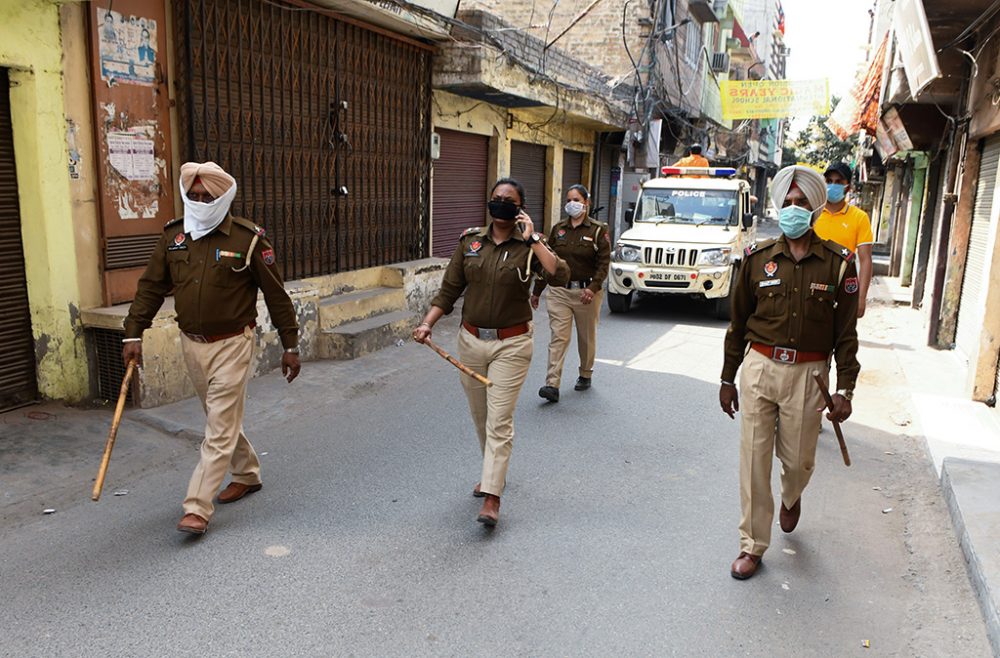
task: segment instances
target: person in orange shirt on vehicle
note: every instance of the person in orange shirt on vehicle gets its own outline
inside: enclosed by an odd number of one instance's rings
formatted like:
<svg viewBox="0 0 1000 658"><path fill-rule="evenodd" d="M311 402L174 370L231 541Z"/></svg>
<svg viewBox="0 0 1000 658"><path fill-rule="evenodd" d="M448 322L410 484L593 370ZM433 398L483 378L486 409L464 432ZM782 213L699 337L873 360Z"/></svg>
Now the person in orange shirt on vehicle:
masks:
<svg viewBox="0 0 1000 658"><path fill-rule="evenodd" d="M847 164L840 162L829 165L824 175L827 184L828 200L821 215L814 224L814 231L821 238L835 242L856 254L859 273L859 295L858 318L863 317L866 307L866 299L872 276L872 250L874 240L869 216L863 210L846 202L846 194L851 188L852 170Z"/></svg>
<svg viewBox="0 0 1000 658"><path fill-rule="evenodd" d="M702 155L702 145L695 143L690 146L689 155L681 159L672 165L676 167L710 167L709 160Z"/></svg>

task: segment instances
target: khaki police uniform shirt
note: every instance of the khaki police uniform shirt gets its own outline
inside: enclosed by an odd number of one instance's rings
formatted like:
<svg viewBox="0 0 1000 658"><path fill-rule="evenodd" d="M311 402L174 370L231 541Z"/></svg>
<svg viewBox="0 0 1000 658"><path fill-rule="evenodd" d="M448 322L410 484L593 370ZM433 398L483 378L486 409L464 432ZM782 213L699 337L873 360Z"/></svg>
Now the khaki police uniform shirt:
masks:
<svg viewBox="0 0 1000 658"><path fill-rule="evenodd" d="M166 296L173 291L178 326L186 333L209 336L235 332L255 321L258 288L262 292L273 323L285 348L298 345L298 328L296 314L276 265L273 247L264 237L264 230L248 220L229 215L213 232L196 241L184 232L182 219L167 224L142 277L124 325L127 338L138 338L150 325ZM257 241L250 256L250 266L240 271L235 271L247 264L248 253L255 236Z"/></svg>
<svg viewBox="0 0 1000 658"><path fill-rule="evenodd" d="M838 378L837 389L853 390L860 368L857 358L858 342L856 330L859 282L852 252L835 243L822 240L810 231L811 241L807 255L799 262L794 261L784 236L746 249L733 292L732 320L725 339L725 362L722 374L722 381L733 382L745 355L748 341L809 352L833 353L836 359Z"/></svg>
<svg viewBox="0 0 1000 658"><path fill-rule="evenodd" d="M565 261L557 256L557 269L554 275L548 274L533 254L530 246L516 229L509 240L497 245L489 238L491 226L468 229L462 236L445 273L440 291L431 303L440 308L447 314L451 313L458 298L465 292L462 314L463 320L476 327L494 329L504 328L528 322L532 317L529 296L532 273L542 276L552 285L563 286L569 281L570 269ZM528 254L532 255L529 269Z"/></svg>
<svg viewBox="0 0 1000 658"><path fill-rule="evenodd" d="M570 281L591 280L587 287L595 293L600 291L608 274L611 254L610 238L608 234L606 225L588 217L577 228L573 227L570 219L555 224L549 234L549 245L557 255L566 261L570 268ZM540 295L546 286L545 279L540 279L535 283L533 295Z"/></svg>

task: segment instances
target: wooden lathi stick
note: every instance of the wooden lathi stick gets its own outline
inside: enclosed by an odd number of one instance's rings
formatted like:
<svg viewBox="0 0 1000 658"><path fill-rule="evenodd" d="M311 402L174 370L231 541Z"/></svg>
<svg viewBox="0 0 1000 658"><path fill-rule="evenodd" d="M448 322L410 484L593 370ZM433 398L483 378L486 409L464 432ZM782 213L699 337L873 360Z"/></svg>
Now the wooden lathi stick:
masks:
<svg viewBox="0 0 1000 658"><path fill-rule="evenodd" d="M131 360L128 364L121 386L111 428L106 443L102 459L92 492L92 501L99 501L102 491L117 433L121 420L129 387L136 364L136 360Z"/></svg>
<svg viewBox="0 0 1000 658"><path fill-rule="evenodd" d="M494 385L490 380L471 369L427 338L423 342L438 354L465 374L475 379L488 387Z"/></svg>
<svg viewBox="0 0 1000 658"><path fill-rule="evenodd" d="M851 466L851 462L843 433L839 422L835 421L831 421L835 431L840 447L845 466ZM818 371L813 371L813 375L819 387L828 408L832 411L834 406L832 398Z"/></svg>

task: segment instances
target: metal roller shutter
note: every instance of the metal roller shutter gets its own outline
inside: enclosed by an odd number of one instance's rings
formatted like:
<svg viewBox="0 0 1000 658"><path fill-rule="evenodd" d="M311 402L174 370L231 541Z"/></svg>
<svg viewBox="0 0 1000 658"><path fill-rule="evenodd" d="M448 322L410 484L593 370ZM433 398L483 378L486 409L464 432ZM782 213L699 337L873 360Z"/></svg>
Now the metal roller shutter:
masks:
<svg viewBox="0 0 1000 658"><path fill-rule="evenodd" d="M601 155L600 168L598 174L598 185L594 200L592 202L592 208L601 208L596 214L597 219L604 222L609 222L611 185L611 173L612 167L616 166L617 161L612 157L616 155L617 149L609 147L605 147Z"/></svg>
<svg viewBox="0 0 1000 658"><path fill-rule="evenodd" d="M560 201L560 208L564 203L568 189L573 185L582 183L584 178L583 165L585 154L577 151L565 150L563 156L562 183L562 197Z"/></svg>
<svg viewBox="0 0 1000 658"><path fill-rule="evenodd" d="M489 143L488 137L453 130L437 129L441 142L441 156L433 165L432 254L437 257L449 258L455 249L459 237L466 228L484 225L488 187L487 166Z"/></svg>
<svg viewBox="0 0 1000 658"><path fill-rule="evenodd" d="M536 228L540 233L546 226L545 200L546 182L546 146L512 140L511 151L510 176L522 184L525 190L526 198L525 210L531 218Z"/></svg>
<svg viewBox="0 0 1000 658"><path fill-rule="evenodd" d="M1000 160L1000 135L987 139L983 150L966 262L962 285L956 339L956 346L968 360L978 351L984 305L982 298L984 278L990 231L994 192Z"/></svg>
<svg viewBox="0 0 1000 658"><path fill-rule="evenodd" d="M0 353L0 411L30 403L38 397L35 358L23 252L10 108L8 75L6 69L0 69L0 344L4 345Z"/></svg>
<svg viewBox="0 0 1000 658"><path fill-rule="evenodd" d="M185 159L217 162L235 176L240 186L231 210L265 227L286 280L397 263L429 255L431 47L330 16L321 9L294 8L269 0L178 0L173 3L178 29L179 105Z"/></svg>

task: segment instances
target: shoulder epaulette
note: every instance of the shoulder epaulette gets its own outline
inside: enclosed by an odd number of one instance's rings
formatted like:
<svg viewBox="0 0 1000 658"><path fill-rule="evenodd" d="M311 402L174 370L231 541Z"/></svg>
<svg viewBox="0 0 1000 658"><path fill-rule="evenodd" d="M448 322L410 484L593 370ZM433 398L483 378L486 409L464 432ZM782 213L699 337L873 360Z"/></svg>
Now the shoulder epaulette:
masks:
<svg viewBox="0 0 1000 658"><path fill-rule="evenodd" d="M849 249L831 240L824 240L823 243L827 249L835 253L849 263L853 260L855 254Z"/></svg>
<svg viewBox="0 0 1000 658"><path fill-rule="evenodd" d="M743 256L748 257L757 252L765 248L771 247L777 240L772 239L766 240L754 243L745 248Z"/></svg>
<svg viewBox="0 0 1000 658"><path fill-rule="evenodd" d="M481 232L484 227L470 227L463 232L461 236L463 238L470 235Z"/></svg>
<svg viewBox="0 0 1000 658"><path fill-rule="evenodd" d="M173 225L183 220L183 216L178 218L172 219L165 223L164 225L164 229L168 228Z"/></svg>
<svg viewBox="0 0 1000 658"><path fill-rule="evenodd" d="M241 226L251 231L262 238L265 234L265 229L257 225L253 222L247 219L240 217L233 216L233 223Z"/></svg>

